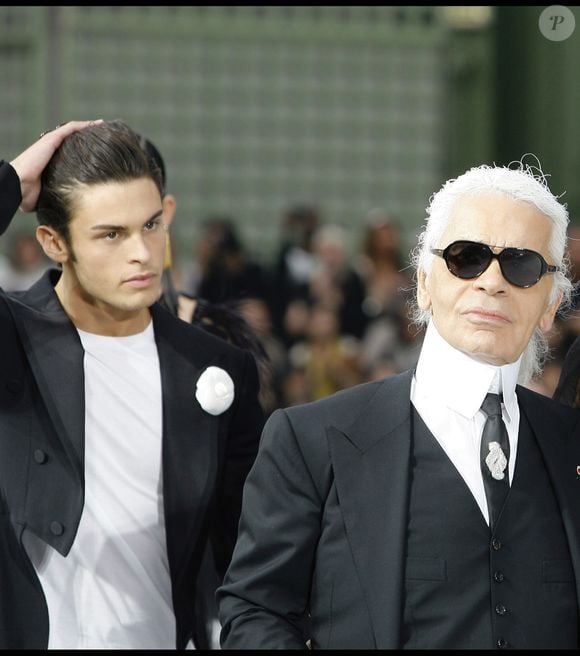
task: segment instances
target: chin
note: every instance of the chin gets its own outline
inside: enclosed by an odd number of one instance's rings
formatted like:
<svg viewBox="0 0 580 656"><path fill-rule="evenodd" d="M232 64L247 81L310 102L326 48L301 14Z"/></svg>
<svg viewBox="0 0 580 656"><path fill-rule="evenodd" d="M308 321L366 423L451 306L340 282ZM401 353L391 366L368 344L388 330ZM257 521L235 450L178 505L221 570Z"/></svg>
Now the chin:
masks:
<svg viewBox="0 0 580 656"><path fill-rule="evenodd" d="M513 361L514 360L510 360L504 349L499 345L486 340L485 342L471 343L464 350L465 353L473 358L483 362L497 366L503 365Z"/></svg>
<svg viewBox="0 0 580 656"><path fill-rule="evenodd" d="M496 366L502 366L513 362L518 358L512 358L505 353L484 349L475 349L470 355L474 358L483 362Z"/></svg>
<svg viewBox="0 0 580 656"><path fill-rule="evenodd" d="M114 305L118 311L132 313L137 313L148 308L158 300L158 295L149 294L138 299L134 299L130 302L119 302Z"/></svg>
<svg viewBox="0 0 580 656"><path fill-rule="evenodd" d="M133 299L131 300L133 304L140 309L150 306L159 300L161 293L161 289L156 287L155 289L144 290Z"/></svg>

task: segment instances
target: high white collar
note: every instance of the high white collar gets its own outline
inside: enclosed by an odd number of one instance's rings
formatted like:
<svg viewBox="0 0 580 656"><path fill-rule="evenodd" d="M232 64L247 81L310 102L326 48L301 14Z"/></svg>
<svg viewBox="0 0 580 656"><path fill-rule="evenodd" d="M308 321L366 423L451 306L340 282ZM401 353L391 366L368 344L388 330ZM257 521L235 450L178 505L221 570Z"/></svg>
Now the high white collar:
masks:
<svg viewBox="0 0 580 656"><path fill-rule="evenodd" d="M481 406L486 394L490 392L502 392L504 405L510 419L517 403L515 391L521 360L521 356L516 362L501 366L497 366L478 361L452 346L442 338L431 319L427 328L417 365L415 377L417 387L416 392L422 395L427 395L432 399L457 412L468 419L473 418Z"/></svg>

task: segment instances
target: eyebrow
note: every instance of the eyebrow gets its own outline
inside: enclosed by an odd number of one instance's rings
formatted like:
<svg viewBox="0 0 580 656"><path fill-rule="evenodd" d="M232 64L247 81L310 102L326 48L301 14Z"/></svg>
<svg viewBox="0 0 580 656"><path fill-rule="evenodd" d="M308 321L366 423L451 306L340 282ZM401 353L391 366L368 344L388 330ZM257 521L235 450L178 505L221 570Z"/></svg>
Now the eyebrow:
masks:
<svg viewBox="0 0 580 656"><path fill-rule="evenodd" d="M126 226L121 225L107 224L100 224L92 227L91 226L91 230L96 231L105 231L103 230L112 231L121 231L126 229ZM152 221L161 216L163 212L163 209L160 209L153 215L145 221L144 221L143 225Z"/></svg>

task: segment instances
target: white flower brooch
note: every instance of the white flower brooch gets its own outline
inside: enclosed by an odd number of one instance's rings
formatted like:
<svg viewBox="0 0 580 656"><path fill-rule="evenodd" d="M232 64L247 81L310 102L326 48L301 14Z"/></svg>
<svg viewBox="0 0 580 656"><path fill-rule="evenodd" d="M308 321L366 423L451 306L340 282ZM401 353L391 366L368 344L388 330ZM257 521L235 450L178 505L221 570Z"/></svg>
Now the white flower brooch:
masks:
<svg viewBox="0 0 580 656"><path fill-rule="evenodd" d="M214 366L210 366L202 373L197 382L196 387L196 398L204 410L211 415L218 415L226 411L231 405L234 399L234 384L230 376L224 369Z"/></svg>

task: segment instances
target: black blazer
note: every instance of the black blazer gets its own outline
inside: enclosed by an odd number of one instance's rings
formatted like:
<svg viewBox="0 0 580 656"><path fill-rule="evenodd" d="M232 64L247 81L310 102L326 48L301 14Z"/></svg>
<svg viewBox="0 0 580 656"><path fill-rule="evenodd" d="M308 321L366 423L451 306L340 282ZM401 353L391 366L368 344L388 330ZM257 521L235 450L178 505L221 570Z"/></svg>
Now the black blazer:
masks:
<svg viewBox="0 0 580 656"><path fill-rule="evenodd" d="M303 648L309 639L313 648L398 649L402 616L405 535L407 522L411 419L410 390L412 371L377 382L364 384L311 404L274 412L265 427L258 456L246 482L237 545L223 586L218 591L224 648ZM576 574L576 587L580 605L580 477L575 470L580 463L580 413L519 386L517 391L520 408L535 432L560 508Z"/></svg>
<svg viewBox="0 0 580 656"><path fill-rule="evenodd" d="M84 482L84 396L83 349L77 332L59 302L53 286L61 273L52 270L26 292L0 295L0 539L0 648L45 648L49 642L47 608L40 584L19 540L25 527L65 556L73 544L83 508ZM258 386L256 366L251 355L179 319L156 304L151 309L161 369L163 404L163 489L168 554L177 627L177 648L183 647L192 634L195 623L194 601L197 572L208 537L212 543L215 561L223 573L227 567L235 541L243 483L256 454L263 417L257 398ZM228 372L235 383L235 400L227 411L215 417L205 412L195 398L196 380L209 365L220 366Z"/></svg>

